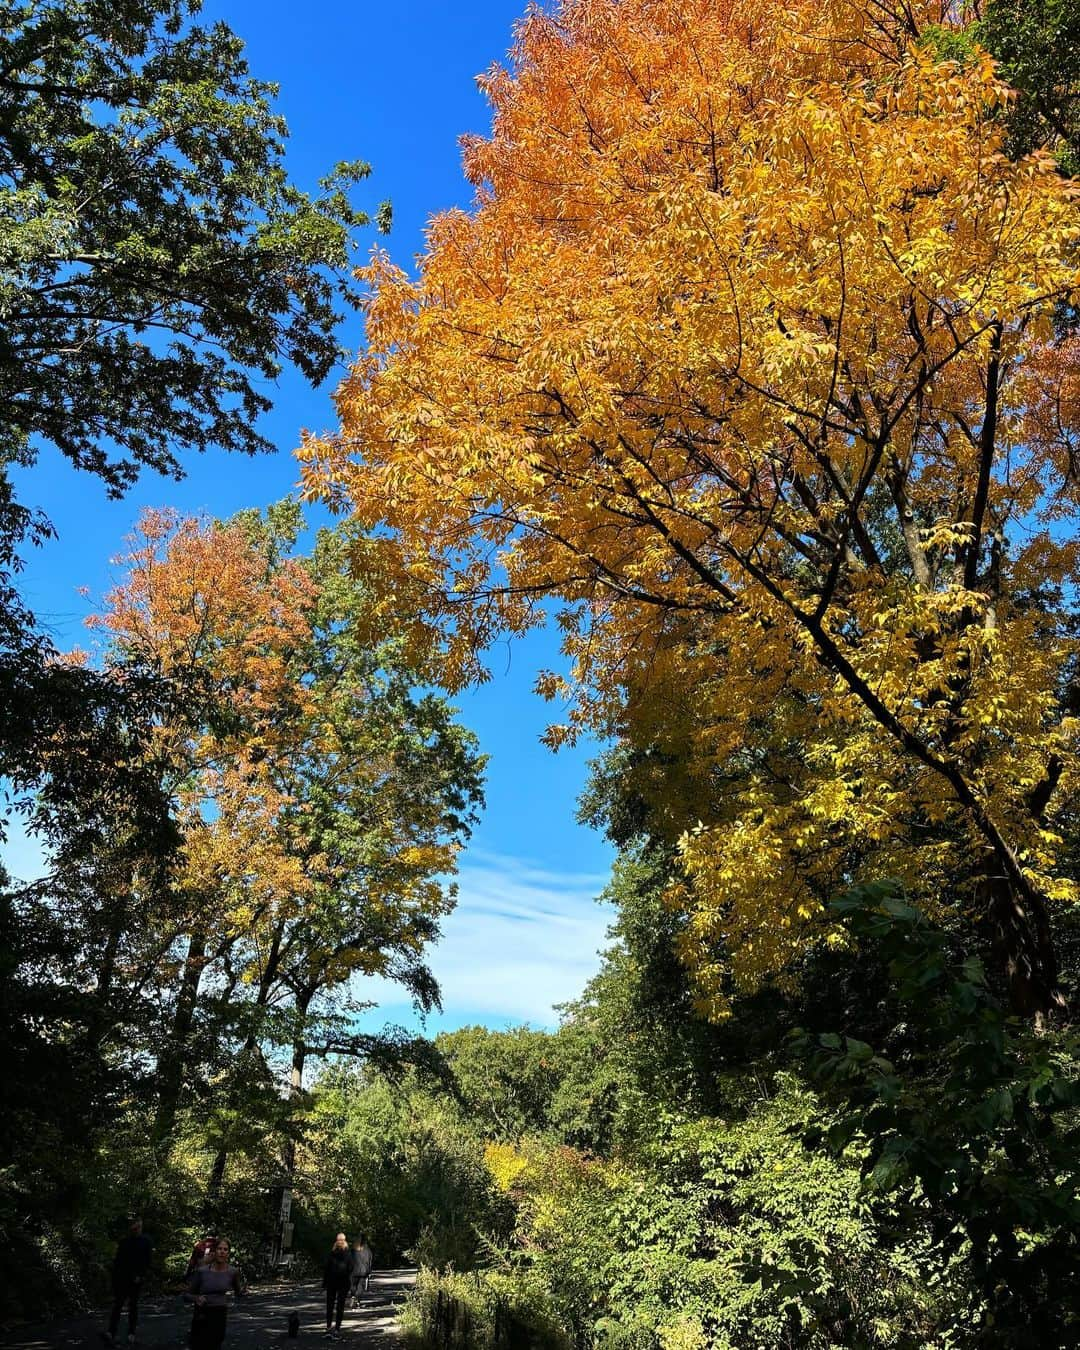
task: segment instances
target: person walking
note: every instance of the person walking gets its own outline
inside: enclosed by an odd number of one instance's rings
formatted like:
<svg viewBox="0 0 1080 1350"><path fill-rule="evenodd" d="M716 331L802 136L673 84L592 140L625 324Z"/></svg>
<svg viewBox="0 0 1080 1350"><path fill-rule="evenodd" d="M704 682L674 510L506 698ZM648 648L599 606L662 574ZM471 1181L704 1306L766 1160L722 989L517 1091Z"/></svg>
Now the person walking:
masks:
<svg viewBox="0 0 1080 1350"><path fill-rule="evenodd" d="M341 1339L340 1329L344 1313L345 1302L350 1289L353 1266L353 1256L344 1233L338 1233L324 1267L323 1286L326 1292L326 1331L323 1339Z"/></svg>
<svg viewBox="0 0 1080 1350"><path fill-rule="evenodd" d="M242 1297L244 1288L241 1272L230 1262L230 1243L220 1236L211 1252L208 1263L195 1269L190 1276L186 1298L194 1304L190 1341L191 1350L220 1350L226 1333L229 1294Z"/></svg>
<svg viewBox="0 0 1080 1350"><path fill-rule="evenodd" d="M358 1306L360 1292L368 1293L370 1286L370 1278L373 1265L373 1254L365 1235L361 1235L354 1245L352 1256L352 1274L351 1278L352 1304L354 1308Z"/></svg>
<svg viewBox="0 0 1080 1350"><path fill-rule="evenodd" d="M144 1234L142 1217L134 1216L129 1220L128 1233L119 1241L114 1258L111 1276L113 1298L108 1328L101 1336L106 1346L115 1346L123 1307L127 1303L127 1341L130 1346L135 1343L138 1318L138 1301L144 1279L150 1265L152 1246L149 1238Z"/></svg>

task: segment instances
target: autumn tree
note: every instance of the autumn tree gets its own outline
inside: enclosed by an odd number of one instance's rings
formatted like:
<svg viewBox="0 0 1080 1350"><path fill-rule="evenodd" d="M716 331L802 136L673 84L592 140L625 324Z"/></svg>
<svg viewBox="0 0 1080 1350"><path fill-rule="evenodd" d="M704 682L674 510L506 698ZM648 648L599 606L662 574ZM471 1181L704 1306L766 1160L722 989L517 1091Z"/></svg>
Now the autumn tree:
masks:
<svg viewBox="0 0 1080 1350"><path fill-rule="evenodd" d="M19 554L51 536L49 521L17 500L7 472L12 464L27 467L49 446L119 495L145 466L179 478L184 453L213 446L250 453L270 449L257 420L270 405L264 387L289 363L314 384L324 379L341 355L336 333L342 309L356 301L349 271L353 232L369 219L353 202L353 188L369 171L363 163L338 165L312 195L291 182L284 168L285 123L274 107L275 87L251 76L240 39L223 23L199 24L197 0L74 0L0 6L0 303L4 316L0 364L0 696L5 712L0 752L4 777L20 785L22 801L46 780L37 748L48 742L48 727L70 718L70 739L119 693L100 677L58 678L53 646L18 593ZM78 682L88 701L81 707L71 699ZM385 205L376 218L389 225Z"/></svg>
<svg viewBox="0 0 1080 1350"><path fill-rule="evenodd" d="M302 521L295 505L284 504L223 523L149 512L126 558L126 573L93 625L105 637L104 664L206 691L194 717L159 722L158 753L174 797L182 840L179 861L160 904L173 925L160 977L171 1019L157 1057L158 1136L169 1138L185 1084L210 1074L221 1117L213 1187L219 1190L232 1140L244 1134L238 1117L240 1085L265 1080L270 1100L277 1101L275 1048L290 1048L293 1095L301 1093L304 1061L311 1052L367 1054L372 1039L351 1030L347 989L353 975L379 975L398 980L426 1008L438 997L423 954L455 896L448 877L480 803L480 761L472 738L437 694L415 692L424 670L402 659L392 644L368 645L358 624L366 593L348 574L348 535L322 532L309 558L293 554ZM192 1036L199 1017L214 1036L240 1050L235 1068L192 1054Z"/></svg>
<svg viewBox="0 0 1080 1350"><path fill-rule="evenodd" d="M348 272L354 230L368 222L352 194L367 165L341 165L311 194L291 182L283 166L285 124L274 106L275 87L251 77L240 40L223 23L198 24L199 4L179 0L51 2L0 6L0 300L5 318L0 351L0 765L7 795L50 852L52 900L79 895L76 906L90 904L92 874L108 853L120 869L168 852L169 805L143 732L180 716L185 687L63 663L20 592L21 554L51 538L50 522L18 500L7 469L31 464L49 446L119 495L145 466L180 477L184 452L212 446L249 452L269 449L257 417L270 406L263 386L290 362L313 384L324 378L339 357L336 326L355 293ZM115 937L127 920L98 896L98 917ZM116 1015L111 1035L130 1024ZM25 924L41 911L22 908Z"/></svg>
<svg viewBox="0 0 1080 1350"><path fill-rule="evenodd" d="M274 106L276 88L251 76L241 42L223 22L200 24L198 0L44 0L0 5L0 390L0 770L6 794L0 838L13 805L48 856L46 874L30 886L5 875L0 890L0 924L19 941L5 945L5 1023L18 1087L2 1167L9 1180L9 1257L0 1291L33 1310L53 1279L42 1267L42 1232L77 1234L59 1259L74 1270L87 1250L86 1219L102 1207L85 1201L95 1153L133 1100L146 1104L160 981L172 979L176 943L192 929L187 895L166 884L177 839L170 797L176 786L160 728L196 722L207 711L205 683L196 667L183 667L184 678L66 663L35 620L18 582L23 552L51 537L50 522L18 500L8 469L31 466L51 448L118 496L145 466L179 478L185 453L213 446L246 452L269 449L258 416L270 406L265 387L289 364L317 384L338 360L337 322L356 297L349 272L353 232L368 221L353 192L369 170L363 163L341 164L310 192L291 181L284 164L285 123Z"/></svg>
<svg viewBox="0 0 1080 1350"><path fill-rule="evenodd" d="M450 680L477 675L481 646L497 632L524 630L555 602L574 676L542 676L542 692L574 695L571 722L553 740L590 726L644 743L659 728L693 752L680 836L687 927L682 947L705 1005L722 1016L730 989L782 973L807 942L844 940L824 911L825 898L856 877L891 872L935 908L989 924L1018 1010L1039 1015L1061 1001L1047 907L1077 899L1066 844L1077 761L1071 592L1075 577L1077 346L1055 338L1055 317L1076 300L1078 218L1073 192L1045 150L1010 159L1001 112L1012 98L988 54L969 43L944 56L951 5L862 6L845 0L768 5L569 0L521 22L511 67L483 80L494 111L491 137L466 141L465 167L478 192L473 208L437 217L417 281L377 255L368 270L367 347L338 396L342 433L303 446L307 491L384 527L366 562L443 626Z"/></svg>

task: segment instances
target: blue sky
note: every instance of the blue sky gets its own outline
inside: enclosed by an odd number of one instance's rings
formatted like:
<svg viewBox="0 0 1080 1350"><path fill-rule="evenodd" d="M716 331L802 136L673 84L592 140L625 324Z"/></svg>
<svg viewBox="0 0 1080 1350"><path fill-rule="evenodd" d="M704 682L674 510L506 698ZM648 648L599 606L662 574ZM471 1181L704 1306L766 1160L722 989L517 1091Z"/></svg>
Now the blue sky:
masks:
<svg viewBox="0 0 1080 1350"><path fill-rule="evenodd" d="M272 0L212 0L203 16L224 19L246 42L253 74L281 85L279 104L291 131L288 162L294 180L308 189L339 160L365 158L374 170L359 199L372 210L383 197L392 200L395 226L384 244L401 265L413 266L430 215L451 206L468 206L471 193L460 172L458 136L488 128L488 114L473 77L505 57L522 6L509 0L474 0L468 4L405 0L382 6L316 0L300 5ZM463 720L476 731L490 757L487 811L461 869L459 905L431 962L444 988L445 1014L432 1025L552 1021L551 1004L574 996L597 965L596 952L611 916L593 902L610 868L611 851L601 838L574 823L575 804L594 746L550 754L537 740L546 724L560 715L530 692L537 669L559 661L552 636L543 632L492 653L492 682L459 698ZM100 596L116 572L111 564L142 507L165 504L222 515L283 497L297 481L292 454L302 427L319 430L333 424L332 381L316 392L288 372L271 392L275 405L262 427L280 449L274 456L249 460L215 453L187 459L188 478L178 484L147 475L122 502L108 502L97 480L74 472L50 451L17 484L23 500L46 510L60 538L30 558L23 584L29 603L62 645L77 643L90 605L77 588ZM17 875L33 868L33 850L13 839L8 858ZM409 1010L394 1003L393 990L379 990L387 1016L404 1021ZM341 331L345 345L355 349L362 338L355 318ZM360 238L359 263L376 239Z"/></svg>

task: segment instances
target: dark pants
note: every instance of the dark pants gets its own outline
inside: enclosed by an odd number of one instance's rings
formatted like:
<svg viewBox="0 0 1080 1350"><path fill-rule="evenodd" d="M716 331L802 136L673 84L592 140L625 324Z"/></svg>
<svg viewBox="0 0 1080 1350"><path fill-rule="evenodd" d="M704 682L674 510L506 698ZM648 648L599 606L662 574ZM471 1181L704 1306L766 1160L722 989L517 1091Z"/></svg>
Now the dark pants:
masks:
<svg viewBox="0 0 1080 1350"><path fill-rule="evenodd" d="M346 1298L348 1291L347 1287L342 1286L338 1288L327 1288L326 1293L326 1323L328 1330L332 1324L339 1329L343 1318Z"/></svg>
<svg viewBox="0 0 1080 1350"><path fill-rule="evenodd" d="M223 1342L226 1329L227 1307L204 1307L196 1308L193 1318L190 1343L193 1350L219 1350Z"/></svg>
<svg viewBox="0 0 1080 1350"><path fill-rule="evenodd" d="M129 1334L133 1334L137 1325L140 1284L137 1280L120 1285L113 1285L113 1301L109 1321L109 1332L114 1338L119 1328L123 1306L127 1302L127 1324Z"/></svg>

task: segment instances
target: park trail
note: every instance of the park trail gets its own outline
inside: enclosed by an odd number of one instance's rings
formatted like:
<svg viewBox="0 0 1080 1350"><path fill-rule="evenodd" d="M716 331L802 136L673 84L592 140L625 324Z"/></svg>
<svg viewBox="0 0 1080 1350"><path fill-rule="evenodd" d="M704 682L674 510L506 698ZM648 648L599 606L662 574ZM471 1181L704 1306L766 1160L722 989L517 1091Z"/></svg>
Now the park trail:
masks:
<svg viewBox="0 0 1080 1350"><path fill-rule="evenodd" d="M250 1294L230 1307L228 1332L223 1350L265 1350L271 1348L331 1346L325 1339L325 1295L315 1282L252 1287ZM370 1290L356 1310L346 1308L340 1344L348 1350L394 1350L401 1345L397 1316L400 1303L415 1279L415 1271L405 1269L374 1272ZM101 1332L108 1314L104 1312L33 1325L0 1333L1 1350L75 1350L79 1347L102 1350ZM177 1350L187 1346L192 1309L177 1295L170 1298L149 1298L140 1310L136 1350L164 1347ZM287 1338L288 1315L294 1310L299 1313L301 1325L298 1341ZM126 1347L126 1320L122 1320L116 1346Z"/></svg>

